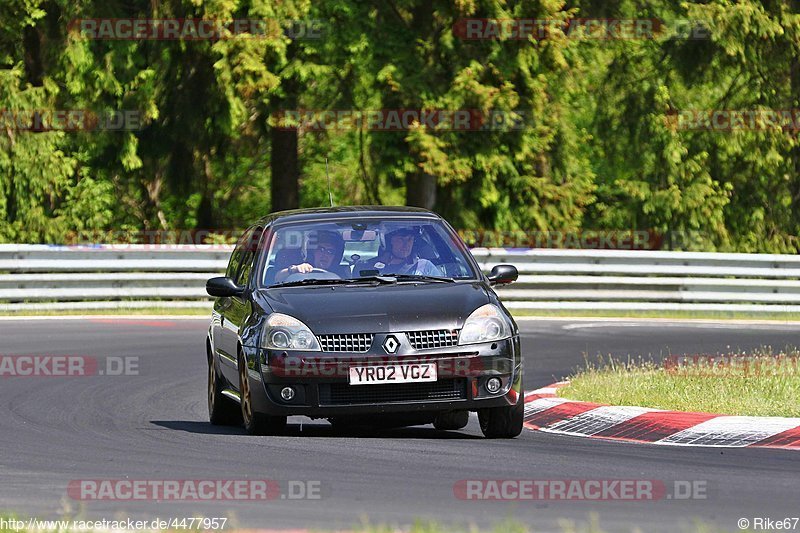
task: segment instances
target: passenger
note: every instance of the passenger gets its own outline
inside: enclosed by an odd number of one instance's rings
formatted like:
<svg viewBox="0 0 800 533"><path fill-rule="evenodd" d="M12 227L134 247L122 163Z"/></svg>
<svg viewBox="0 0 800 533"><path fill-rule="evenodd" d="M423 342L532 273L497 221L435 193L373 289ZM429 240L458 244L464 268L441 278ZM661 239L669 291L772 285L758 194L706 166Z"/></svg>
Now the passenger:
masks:
<svg viewBox="0 0 800 533"><path fill-rule="evenodd" d="M282 283L290 275L299 273L304 274L310 273L315 268L330 272L342 278L350 278L349 267L340 264L343 256L344 248L344 242L339 233L335 231L322 230L317 232L315 244L307 243L305 256L306 262L292 265L279 271L275 277L275 283Z"/></svg>
<svg viewBox="0 0 800 533"><path fill-rule="evenodd" d="M385 239L386 251L373 260L368 262L366 267L360 270L378 270L381 275L402 274L432 276L443 276L442 271L429 260L420 257L414 253L414 243L418 233L413 229L409 227L399 229L386 234Z"/></svg>

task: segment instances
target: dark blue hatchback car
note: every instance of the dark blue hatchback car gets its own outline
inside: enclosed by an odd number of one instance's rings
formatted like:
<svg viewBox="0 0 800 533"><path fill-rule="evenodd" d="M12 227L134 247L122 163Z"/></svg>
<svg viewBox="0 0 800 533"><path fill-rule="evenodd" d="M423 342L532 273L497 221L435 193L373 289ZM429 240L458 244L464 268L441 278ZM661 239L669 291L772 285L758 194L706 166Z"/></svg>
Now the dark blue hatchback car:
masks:
<svg viewBox="0 0 800 533"><path fill-rule="evenodd" d="M487 277L457 234L439 215L425 210L396 207L345 207L278 212L262 219L247 230L234 248L225 276L208 280L207 292L216 298L207 340L209 413L212 424L242 424L250 434L275 434L285 429L287 416L296 415L328 419L335 425L401 426L432 423L437 429L454 430L467 426L469 411L477 411L482 431L487 437L513 438L522 431L523 397L520 343L517 326L491 286L515 281L516 267L498 264Z"/></svg>

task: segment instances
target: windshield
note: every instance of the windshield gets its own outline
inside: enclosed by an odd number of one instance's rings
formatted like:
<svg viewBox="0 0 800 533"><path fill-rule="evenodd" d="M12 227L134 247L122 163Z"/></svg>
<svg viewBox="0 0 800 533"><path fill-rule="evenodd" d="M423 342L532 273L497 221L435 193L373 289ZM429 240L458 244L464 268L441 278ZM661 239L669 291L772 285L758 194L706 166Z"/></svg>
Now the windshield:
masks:
<svg viewBox="0 0 800 533"><path fill-rule="evenodd" d="M391 276L404 280L419 280L424 281L476 279L476 273L467 257L467 250L458 236L446 225L435 219L364 219L357 220L303 223L277 226L273 231L260 279L262 286L268 287L285 284L307 284L314 280L347 280Z"/></svg>

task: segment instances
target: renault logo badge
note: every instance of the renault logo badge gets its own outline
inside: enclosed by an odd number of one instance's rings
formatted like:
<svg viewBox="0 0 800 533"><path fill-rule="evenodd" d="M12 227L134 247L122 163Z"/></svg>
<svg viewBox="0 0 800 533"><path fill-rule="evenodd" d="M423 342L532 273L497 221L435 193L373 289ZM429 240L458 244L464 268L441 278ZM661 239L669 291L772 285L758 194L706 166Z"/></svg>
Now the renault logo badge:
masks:
<svg viewBox="0 0 800 533"><path fill-rule="evenodd" d="M386 352L392 354L396 352L400 345L399 341L392 335L386 337L383 343L383 347Z"/></svg>

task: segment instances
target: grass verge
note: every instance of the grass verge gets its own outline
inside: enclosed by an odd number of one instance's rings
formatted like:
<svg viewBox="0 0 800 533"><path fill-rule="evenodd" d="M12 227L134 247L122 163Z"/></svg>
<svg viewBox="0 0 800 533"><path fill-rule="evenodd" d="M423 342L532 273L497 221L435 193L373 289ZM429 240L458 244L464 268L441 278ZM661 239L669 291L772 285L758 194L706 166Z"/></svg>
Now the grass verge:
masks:
<svg viewBox="0 0 800 533"><path fill-rule="evenodd" d="M667 357L663 363L601 361L597 364L589 364L569 378L571 384L558 390L558 396L570 399L614 405L637 406L679 411L706 412L730 415L800 417L800 351L775 353L765 350L751 354L737 354L718 356L703 356Z"/></svg>

